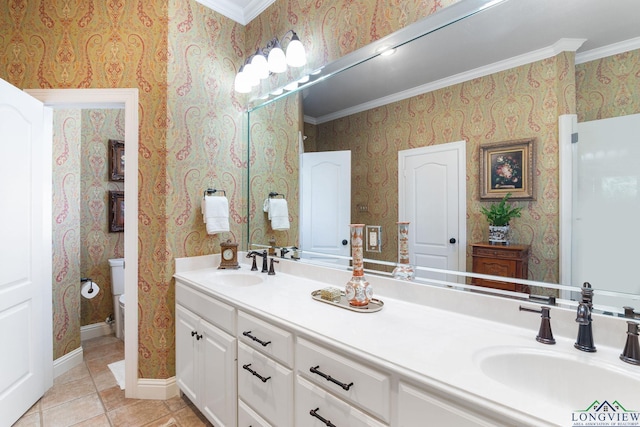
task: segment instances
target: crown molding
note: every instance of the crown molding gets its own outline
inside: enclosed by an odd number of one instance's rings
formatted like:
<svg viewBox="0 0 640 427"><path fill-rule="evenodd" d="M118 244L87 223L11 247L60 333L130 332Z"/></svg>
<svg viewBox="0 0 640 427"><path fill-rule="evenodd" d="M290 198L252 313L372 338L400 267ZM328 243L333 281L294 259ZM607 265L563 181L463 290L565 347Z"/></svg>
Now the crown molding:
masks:
<svg viewBox="0 0 640 427"><path fill-rule="evenodd" d="M269 6L275 2L275 0L247 0L243 1L225 0L195 0L199 3L245 26L261 13Z"/></svg>
<svg viewBox="0 0 640 427"><path fill-rule="evenodd" d="M629 51L640 49L640 37L638 37L599 48L576 54L575 64L580 64Z"/></svg>
<svg viewBox="0 0 640 427"><path fill-rule="evenodd" d="M577 51L586 40L582 39L571 39L565 38L557 41L553 45L474 69L390 95L326 115L314 118L305 115L305 122L316 125L395 102L454 85L492 74L552 57L564 51Z"/></svg>

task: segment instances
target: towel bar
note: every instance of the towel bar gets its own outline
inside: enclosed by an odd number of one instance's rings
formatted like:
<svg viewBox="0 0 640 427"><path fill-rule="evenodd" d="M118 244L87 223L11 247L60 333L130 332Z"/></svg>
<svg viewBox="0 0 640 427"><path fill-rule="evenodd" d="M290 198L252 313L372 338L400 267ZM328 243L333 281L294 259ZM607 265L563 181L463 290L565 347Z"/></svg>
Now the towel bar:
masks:
<svg viewBox="0 0 640 427"><path fill-rule="evenodd" d="M217 192L222 192L226 197L226 193L225 190L220 190L214 189L208 188L210 189L205 190L203 194L203 196L212 195L216 193Z"/></svg>

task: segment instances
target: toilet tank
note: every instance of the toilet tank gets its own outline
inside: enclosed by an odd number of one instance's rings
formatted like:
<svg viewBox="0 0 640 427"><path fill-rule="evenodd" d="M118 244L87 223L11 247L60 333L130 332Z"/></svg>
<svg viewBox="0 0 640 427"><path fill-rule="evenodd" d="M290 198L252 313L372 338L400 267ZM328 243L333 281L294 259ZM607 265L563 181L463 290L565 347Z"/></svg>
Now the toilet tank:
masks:
<svg viewBox="0 0 640 427"><path fill-rule="evenodd" d="M109 262L111 270L112 294L115 295L119 295L124 294L124 258L118 258L116 259L109 259Z"/></svg>

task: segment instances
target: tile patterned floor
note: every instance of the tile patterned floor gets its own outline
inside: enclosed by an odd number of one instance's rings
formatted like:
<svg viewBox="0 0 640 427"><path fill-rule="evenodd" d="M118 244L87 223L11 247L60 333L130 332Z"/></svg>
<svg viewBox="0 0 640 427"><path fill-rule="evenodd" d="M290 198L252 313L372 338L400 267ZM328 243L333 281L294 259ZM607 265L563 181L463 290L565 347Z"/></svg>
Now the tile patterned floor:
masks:
<svg viewBox="0 0 640 427"><path fill-rule="evenodd" d="M105 336L83 342L84 363L74 368L55 379L53 386L13 427L66 427L70 426L105 427L181 427L212 426L204 417L189 401L178 396L168 400L142 400L125 398L124 391L120 389L107 364L124 359L124 343L113 336Z"/></svg>

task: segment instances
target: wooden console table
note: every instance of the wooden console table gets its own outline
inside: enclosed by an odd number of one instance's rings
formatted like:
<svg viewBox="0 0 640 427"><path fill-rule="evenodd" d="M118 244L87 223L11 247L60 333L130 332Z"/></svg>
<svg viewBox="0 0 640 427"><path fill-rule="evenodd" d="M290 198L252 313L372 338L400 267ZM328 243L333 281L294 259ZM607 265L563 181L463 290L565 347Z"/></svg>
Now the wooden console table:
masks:
<svg viewBox="0 0 640 427"><path fill-rule="evenodd" d="M529 245L497 245L484 242L471 244L473 264L472 265L472 271L476 273L522 279L528 279L528 269ZM488 287L519 292L529 293L529 286L513 283L476 278L472 278L472 285Z"/></svg>

